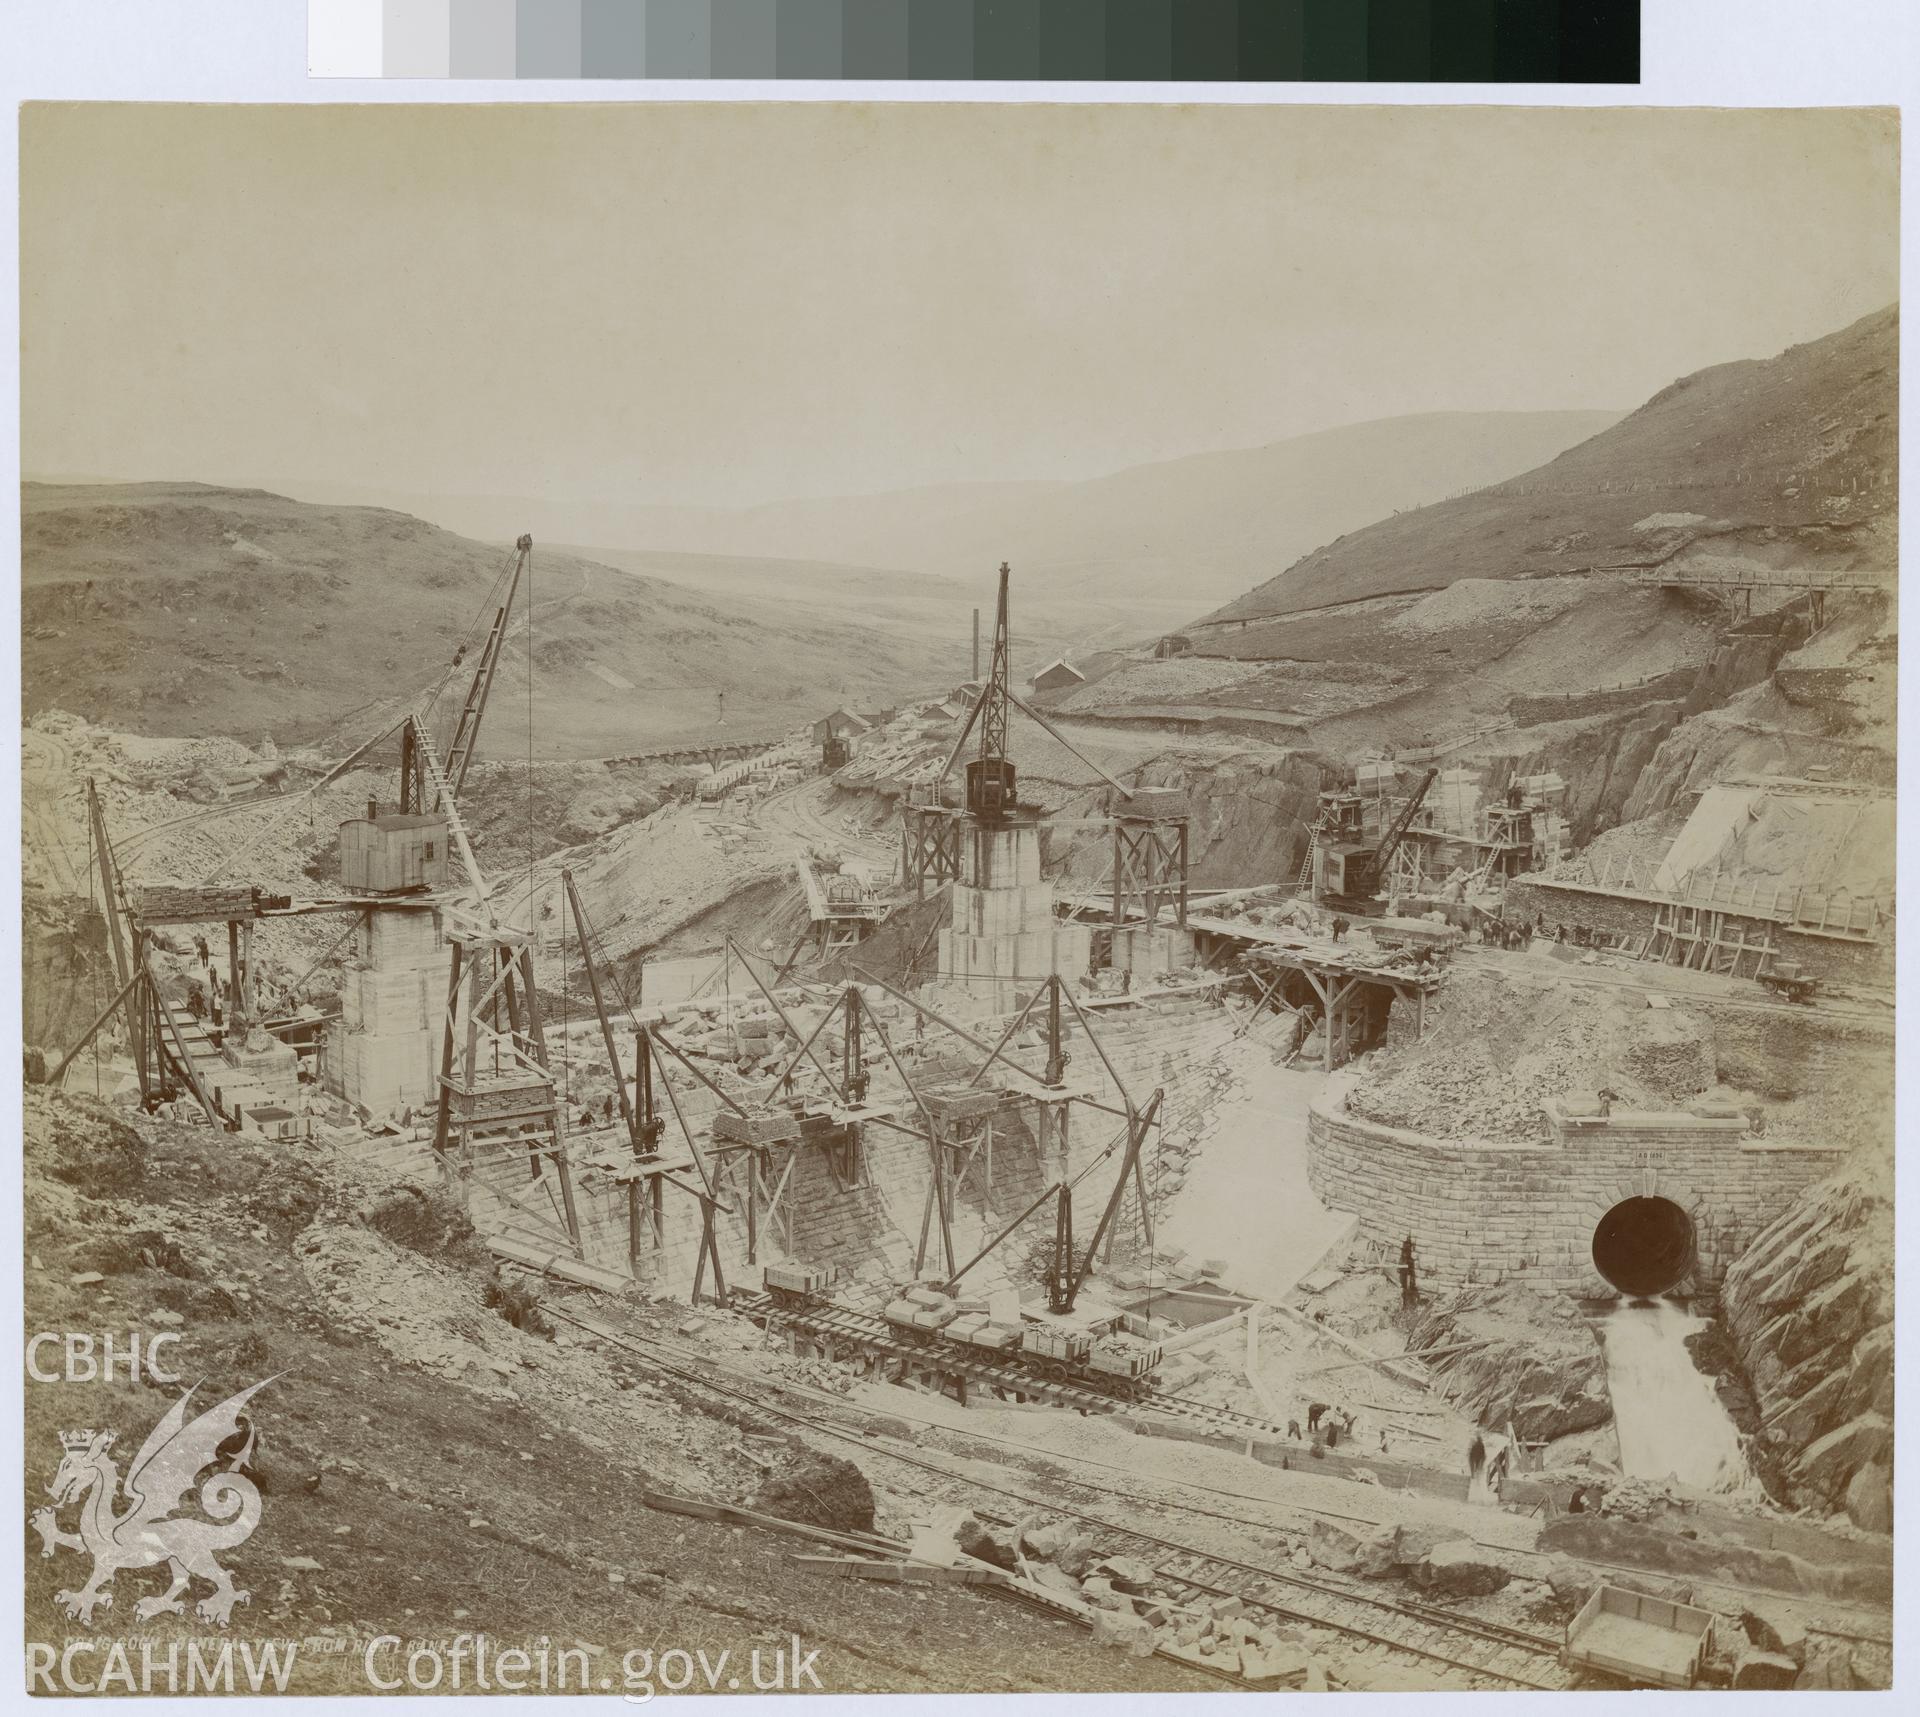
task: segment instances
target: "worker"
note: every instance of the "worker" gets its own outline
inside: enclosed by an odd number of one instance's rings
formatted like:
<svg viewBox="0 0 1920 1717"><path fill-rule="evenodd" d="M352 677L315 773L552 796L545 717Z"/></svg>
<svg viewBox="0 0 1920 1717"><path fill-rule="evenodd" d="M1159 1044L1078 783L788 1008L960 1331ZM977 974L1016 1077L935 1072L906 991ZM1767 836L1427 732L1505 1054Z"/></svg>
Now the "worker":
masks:
<svg viewBox="0 0 1920 1717"><path fill-rule="evenodd" d="M1385 1454L1389 1452L1389 1440L1387 1427L1383 1426L1379 1434L1379 1452Z"/></svg>
<svg viewBox="0 0 1920 1717"><path fill-rule="evenodd" d="M1493 1455L1488 1462L1486 1474L1488 1489L1497 1501L1509 1472L1511 1457L1511 1444L1503 1444Z"/></svg>
<svg viewBox="0 0 1920 1717"><path fill-rule="evenodd" d="M1567 1512L1572 1515L1586 1512L1588 1508L1588 1493L1585 1485L1577 1485L1574 1490L1567 1505Z"/></svg>
<svg viewBox="0 0 1920 1717"><path fill-rule="evenodd" d="M1609 1087L1603 1087L1598 1094L1600 1109L1600 1118L1604 1120L1609 1118L1612 1103L1620 1095Z"/></svg>
<svg viewBox="0 0 1920 1717"><path fill-rule="evenodd" d="M1308 1408L1307 1427L1309 1435L1317 1434L1323 1417L1330 1411L1329 1405L1323 1402L1310 1403Z"/></svg>
<svg viewBox="0 0 1920 1717"><path fill-rule="evenodd" d="M1473 1481L1478 1479L1486 1464L1486 1446L1482 1435L1477 1429L1469 1444L1467 1454L1470 1488Z"/></svg>
<svg viewBox="0 0 1920 1717"><path fill-rule="evenodd" d="M580 1121L580 1125L583 1130L591 1130L594 1124L591 1107L583 1110Z"/></svg>
<svg viewBox="0 0 1920 1717"><path fill-rule="evenodd" d="M614 1097L610 1094L604 1102L603 1111L603 1120L608 1125L612 1124L614 1112Z"/></svg>
<svg viewBox="0 0 1920 1717"><path fill-rule="evenodd" d="M1332 921L1331 929L1332 939L1335 943L1341 942L1350 928L1350 921L1343 916L1335 916Z"/></svg>
<svg viewBox="0 0 1920 1717"><path fill-rule="evenodd" d="M196 982L190 986L187 1002L187 1008L191 1018L198 1021L205 1017L207 1009L207 1002L201 986Z"/></svg>
<svg viewBox="0 0 1920 1717"><path fill-rule="evenodd" d="M210 964L210 950L207 940L203 937L198 937L196 941L196 951L201 967L205 968Z"/></svg>
<svg viewBox="0 0 1920 1717"><path fill-rule="evenodd" d="M1410 1234L1404 1241L1400 1253L1399 1274L1403 1307L1412 1307L1418 1304L1415 1242Z"/></svg>
<svg viewBox="0 0 1920 1717"><path fill-rule="evenodd" d="M1288 1422L1288 1437L1295 1441L1303 1441L1299 1418L1291 1418Z"/></svg>
<svg viewBox="0 0 1920 1717"><path fill-rule="evenodd" d="M467 644L463 641L457 648L452 661L452 666L456 668L460 666L464 658Z"/></svg>

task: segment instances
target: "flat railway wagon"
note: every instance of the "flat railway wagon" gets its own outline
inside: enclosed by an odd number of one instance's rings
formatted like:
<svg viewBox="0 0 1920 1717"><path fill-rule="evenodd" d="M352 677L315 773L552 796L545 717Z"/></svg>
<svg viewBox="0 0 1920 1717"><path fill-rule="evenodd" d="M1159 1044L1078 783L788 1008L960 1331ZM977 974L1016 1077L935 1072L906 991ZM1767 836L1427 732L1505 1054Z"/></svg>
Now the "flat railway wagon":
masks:
<svg viewBox="0 0 1920 1717"><path fill-rule="evenodd" d="M775 1304L793 1308L819 1303L839 1280L841 1273L838 1266L815 1266L770 1263L763 1267L763 1286Z"/></svg>
<svg viewBox="0 0 1920 1717"><path fill-rule="evenodd" d="M942 1340L998 1354L1051 1381L1090 1383L1127 1400L1146 1396L1164 1352L1162 1344L1129 1333L1118 1319L1096 1323L1083 1330L1064 1330L1044 1325L994 1322L984 1302L953 1300L931 1288L914 1287L884 1307L883 1319L905 1339L927 1347Z"/></svg>

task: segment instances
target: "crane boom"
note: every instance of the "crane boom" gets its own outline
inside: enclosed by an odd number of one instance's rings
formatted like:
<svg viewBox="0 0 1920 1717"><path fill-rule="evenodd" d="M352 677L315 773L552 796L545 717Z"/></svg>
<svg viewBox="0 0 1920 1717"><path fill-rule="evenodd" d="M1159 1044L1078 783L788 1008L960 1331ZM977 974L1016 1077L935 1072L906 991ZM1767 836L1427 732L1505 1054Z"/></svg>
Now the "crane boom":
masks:
<svg viewBox="0 0 1920 1717"><path fill-rule="evenodd" d="M1427 769L1422 780L1388 830L1372 862L1376 878L1384 878L1391 858L1404 836L1439 771L1436 765Z"/></svg>
<svg viewBox="0 0 1920 1717"><path fill-rule="evenodd" d="M443 774L448 796L456 798L462 790L476 750L481 722L494 680L502 644L519 583L531 557L532 537L525 533L517 540L515 559L506 593L494 617L471 680L445 760ZM427 780L411 723L402 733L401 810L407 812L442 809L442 796L437 785L431 805L427 800Z"/></svg>

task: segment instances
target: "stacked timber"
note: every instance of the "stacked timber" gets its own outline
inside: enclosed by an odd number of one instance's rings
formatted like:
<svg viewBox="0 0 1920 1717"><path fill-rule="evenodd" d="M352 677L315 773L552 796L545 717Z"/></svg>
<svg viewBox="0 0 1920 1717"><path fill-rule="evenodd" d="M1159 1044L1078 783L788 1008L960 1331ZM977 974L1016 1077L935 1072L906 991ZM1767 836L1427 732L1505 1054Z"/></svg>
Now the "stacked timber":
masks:
<svg viewBox="0 0 1920 1717"><path fill-rule="evenodd" d="M138 889L135 900L135 916L142 926L172 923L207 923L247 919L254 916L254 889L248 885L228 883L195 886L153 885Z"/></svg>

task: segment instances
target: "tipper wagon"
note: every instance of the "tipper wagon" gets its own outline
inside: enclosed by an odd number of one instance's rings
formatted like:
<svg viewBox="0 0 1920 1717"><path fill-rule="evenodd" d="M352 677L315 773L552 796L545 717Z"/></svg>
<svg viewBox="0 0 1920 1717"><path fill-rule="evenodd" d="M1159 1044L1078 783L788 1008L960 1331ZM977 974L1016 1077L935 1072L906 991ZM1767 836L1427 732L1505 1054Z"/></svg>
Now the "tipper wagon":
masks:
<svg viewBox="0 0 1920 1717"><path fill-rule="evenodd" d="M1565 1654L1568 1663L1593 1668L1638 1686L1693 1688L1713 1644L1713 1616L1705 1610L1604 1584L1592 1593L1568 1627Z"/></svg>

